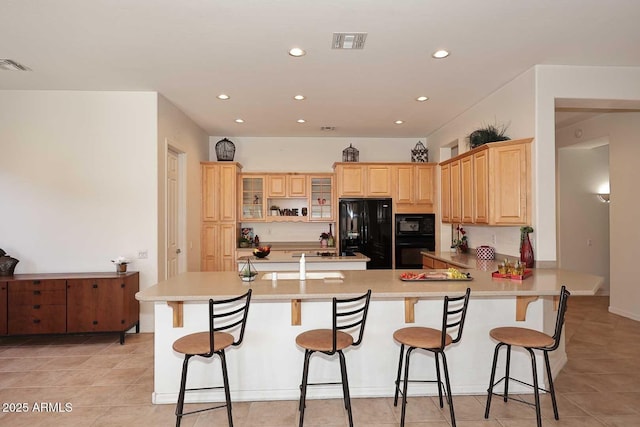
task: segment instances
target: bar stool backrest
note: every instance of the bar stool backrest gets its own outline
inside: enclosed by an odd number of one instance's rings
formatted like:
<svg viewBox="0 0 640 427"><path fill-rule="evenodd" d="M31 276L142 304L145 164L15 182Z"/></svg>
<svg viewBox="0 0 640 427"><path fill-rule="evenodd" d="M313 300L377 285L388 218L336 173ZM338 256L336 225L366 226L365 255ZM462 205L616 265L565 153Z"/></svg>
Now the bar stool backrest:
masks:
<svg viewBox="0 0 640 427"><path fill-rule="evenodd" d="M553 338L555 343L550 347L543 348L548 351L552 351L556 349L559 345L564 322L564 319L566 311L568 298L570 295L570 293L563 284L560 293L560 298Z"/></svg>
<svg viewBox="0 0 640 427"><path fill-rule="evenodd" d="M214 354L214 332L225 332L230 333L235 332L233 346L239 346L243 339L251 297L252 290L250 288L247 293L236 297L222 300L209 299L209 322L210 344L210 354Z"/></svg>
<svg viewBox="0 0 640 427"><path fill-rule="evenodd" d="M358 338L352 344L356 346L360 344L362 340L366 322L371 294L370 288L364 295L358 297L342 299L333 298L333 346L332 351L326 354L335 354L337 345L337 331L357 328L357 331L351 332L357 334Z"/></svg>
<svg viewBox="0 0 640 427"><path fill-rule="evenodd" d="M444 301L441 341L441 345L440 349L444 349L446 344L446 334L455 335L452 338L452 343L456 343L460 341L466 316L470 293L470 288L467 288L464 296L456 297L445 296Z"/></svg>

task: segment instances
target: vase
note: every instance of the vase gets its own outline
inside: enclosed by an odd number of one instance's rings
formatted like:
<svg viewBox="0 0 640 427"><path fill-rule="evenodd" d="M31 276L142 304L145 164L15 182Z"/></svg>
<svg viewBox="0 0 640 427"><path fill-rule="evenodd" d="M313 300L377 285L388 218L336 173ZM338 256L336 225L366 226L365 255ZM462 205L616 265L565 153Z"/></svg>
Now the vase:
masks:
<svg viewBox="0 0 640 427"><path fill-rule="evenodd" d="M534 268L534 255L532 246L529 238L529 234L527 233L523 235L521 240L520 255L520 261L524 264L526 268Z"/></svg>
<svg viewBox="0 0 640 427"><path fill-rule="evenodd" d="M116 270L118 274L123 274L127 272L127 264L125 263L118 263L120 264L116 264Z"/></svg>
<svg viewBox="0 0 640 427"><path fill-rule="evenodd" d="M328 247L328 240L326 239L321 239L320 244L321 242L321 247L324 248Z"/></svg>

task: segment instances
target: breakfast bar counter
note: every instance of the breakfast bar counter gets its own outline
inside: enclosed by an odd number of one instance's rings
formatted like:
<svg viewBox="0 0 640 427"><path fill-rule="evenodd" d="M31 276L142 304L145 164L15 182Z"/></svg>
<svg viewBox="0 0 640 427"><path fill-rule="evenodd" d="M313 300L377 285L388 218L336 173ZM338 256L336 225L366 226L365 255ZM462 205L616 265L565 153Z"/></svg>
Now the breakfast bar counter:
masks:
<svg viewBox="0 0 640 427"><path fill-rule="evenodd" d="M277 272L277 280L271 280L269 271L260 272L253 282L242 282L237 272L187 272L141 291L135 297L141 301L153 302L155 307L155 354L154 403L176 403L182 358L171 350L173 341L189 333L207 330L208 298L223 298L242 294L250 287L253 291L245 339L241 347L227 352L232 400L262 400L297 399L304 351L295 346L295 336L305 330L331 327L331 298L356 296L372 289L372 299L363 342L360 349L346 354L349 367L351 395L355 397L392 396L399 348L392 337L394 331L410 323L440 328L443 295L462 295L467 287L471 288L471 299L462 341L448 350L453 394L473 394L486 392L494 343L489 337L488 331L495 326L521 326L548 332L554 323L556 314L554 300L563 284L575 295L594 295L604 281L601 277L554 269L535 269L532 276L521 281L493 278L490 271L468 269L472 277L471 281L407 281L400 279L405 270L381 270L316 272L313 277L301 282L296 272ZM219 361L195 359L192 363L190 380L192 388L208 386L204 379L219 378ZM340 375L337 366L319 355L315 361L313 382L335 381ZM530 376L530 363L527 353L512 353L512 371L515 376ZM425 354L411 362L417 377L433 374L433 359ZM327 386L310 389L310 398L341 398L341 386ZM563 343L552 360L552 370L555 375L567 361ZM212 390L192 397L190 401L221 401L224 397ZM438 394L431 384L417 384L411 387L414 394ZM525 388L517 391L515 384L513 392L528 392ZM544 371L540 365L540 381Z"/></svg>

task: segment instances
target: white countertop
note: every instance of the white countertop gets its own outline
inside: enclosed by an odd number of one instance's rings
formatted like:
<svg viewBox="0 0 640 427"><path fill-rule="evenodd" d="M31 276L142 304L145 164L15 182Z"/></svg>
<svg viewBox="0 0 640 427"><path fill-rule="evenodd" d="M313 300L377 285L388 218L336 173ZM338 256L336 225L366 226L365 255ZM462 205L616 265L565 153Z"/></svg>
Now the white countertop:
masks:
<svg viewBox="0 0 640 427"><path fill-rule="evenodd" d="M280 280L274 281L260 279L264 273L260 273L254 282L242 282L237 272L187 272L138 292L135 297L141 301L200 301L237 295L245 292L250 286L253 290L252 298L256 300L284 300L289 299L316 300L360 295L368 289L372 289L372 298L385 299L420 297L440 297L447 295L463 294L466 288L470 286L472 298L511 296L543 296L558 295L561 285L566 285L573 295L594 295L602 284L603 277L557 269L534 269L532 276L522 281L514 281L507 279L496 279L491 276L491 271L468 269L474 279L470 281L430 281L426 282L402 281L400 277L401 272L417 270L382 270L342 271L344 278L342 282L317 280Z"/></svg>

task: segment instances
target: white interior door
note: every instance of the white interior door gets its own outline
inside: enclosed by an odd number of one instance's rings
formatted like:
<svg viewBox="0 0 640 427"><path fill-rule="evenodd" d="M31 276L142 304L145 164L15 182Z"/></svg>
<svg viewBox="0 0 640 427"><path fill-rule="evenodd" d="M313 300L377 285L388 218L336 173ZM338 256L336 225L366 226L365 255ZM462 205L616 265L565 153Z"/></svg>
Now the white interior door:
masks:
<svg viewBox="0 0 640 427"><path fill-rule="evenodd" d="M179 274L179 262L181 250L179 246L180 239L179 232L179 172L179 154L168 148L167 153L166 167L167 169L167 196L166 200L167 210L166 214L167 228L166 237L167 245L166 256L167 260L166 265L166 273L167 279Z"/></svg>

